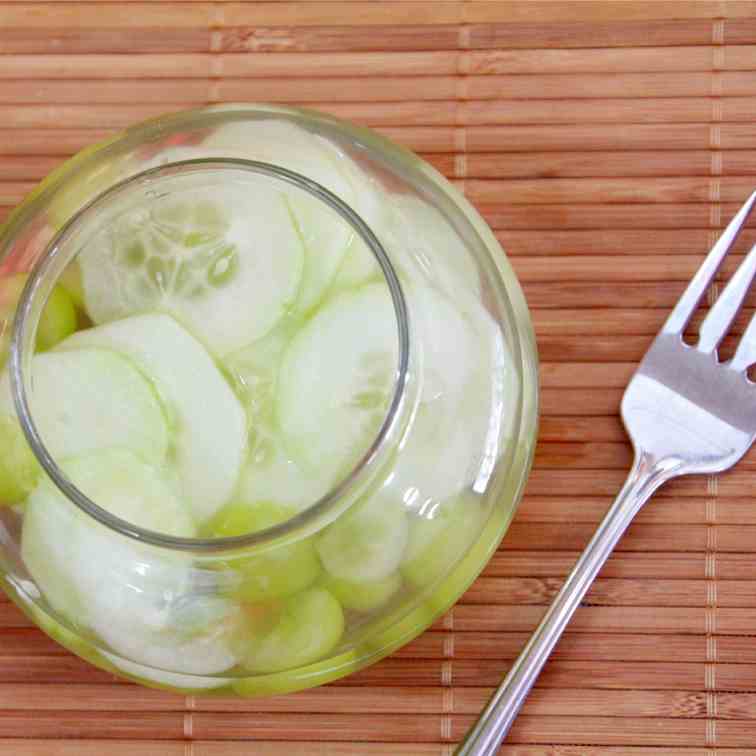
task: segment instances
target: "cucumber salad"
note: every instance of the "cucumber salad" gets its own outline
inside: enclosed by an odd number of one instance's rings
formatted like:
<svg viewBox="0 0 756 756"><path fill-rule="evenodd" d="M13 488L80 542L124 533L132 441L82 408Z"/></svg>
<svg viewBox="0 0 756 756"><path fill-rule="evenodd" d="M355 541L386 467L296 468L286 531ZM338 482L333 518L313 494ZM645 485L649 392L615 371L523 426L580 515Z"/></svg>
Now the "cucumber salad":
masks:
<svg viewBox="0 0 756 756"><path fill-rule="evenodd" d="M29 367L28 406L42 442L65 477L104 511L139 528L189 540L242 536L286 523L313 505L349 476L376 439L396 390L399 347L396 308L381 268L360 235L324 202L298 187L255 177L237 183L224 168L208 166L200 181L160 178L147 201L122 203L79 245L44 306ZM365 220L387 251L408 305L411 357L404 426L383 470L340 516L283 544L204 553L166 548L121 534L77 508L43 471L20 426L7 365L0 377L0 496L4 525L20 531L20 555L28 579L19 581L58 633L96 650L100 663L133 679L186 691L233 687L239 679L300 669L350 649L374 622L442 580L480 535L489 510L482 494L508 438L519 389L510 352L498 322L485 306L485 282L460 237L444 215L419 196L387 186L334 143L284 119L227 121L191 143L172 145L123 168L124 174L195 158L241 158L272 163L305 175L339 197ZM76 182L49 207L48 224L57 230L79 206L115 181L112 169ZM17 273L0 280L0 357L7 359L10 323L28 274Z"/></svg>

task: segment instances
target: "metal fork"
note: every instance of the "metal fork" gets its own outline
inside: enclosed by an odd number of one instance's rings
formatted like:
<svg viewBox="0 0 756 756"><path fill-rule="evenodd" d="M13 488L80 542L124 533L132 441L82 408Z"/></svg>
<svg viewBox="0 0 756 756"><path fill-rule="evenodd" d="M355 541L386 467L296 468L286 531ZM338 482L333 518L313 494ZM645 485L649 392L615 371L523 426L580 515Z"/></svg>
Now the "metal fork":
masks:
<svg viewBox="0 0 756 756"><path fill-rule="evenodd" d="M756 244L751 250L701 324L697 345L689 346L683 340L683 332L756 203L756 192L752 193L707 256L646 353L626 389L621 404L621 416L634 448L634 461L624 485L535 632L457 751L456 756L491 756L497 751L564 629L625 530L642 506L663 483L679 475L719 473L738 463L756 438L756 388L746 375L747 368L756 362L756 314L750 321L731 360L720 363L717 352L756 275Z"/></svg>

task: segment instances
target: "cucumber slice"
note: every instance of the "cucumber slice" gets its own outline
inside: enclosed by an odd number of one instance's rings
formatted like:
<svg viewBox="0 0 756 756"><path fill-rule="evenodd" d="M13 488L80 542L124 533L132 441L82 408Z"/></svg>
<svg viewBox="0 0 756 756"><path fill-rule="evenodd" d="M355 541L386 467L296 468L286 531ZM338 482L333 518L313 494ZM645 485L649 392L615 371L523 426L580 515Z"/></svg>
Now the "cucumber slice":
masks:
<svg viewBox="0 0 756 756"><path fill-rule="evenodd" d="M382 607L398 592L402 585L402 578L400 572L394 572L379 580L361 582L346 580L327 575L322 580L320 584L334 595L344 608L364 613L370 612Z"/></svg>
<svg viewBox="0 0 756 756"><path fill-rule="evenodd" d="M58 347L71 349L89 346L101 346L121 351L133 359L153 381L173 421L176 463L184 498L199 522L205 521L217 511L233 492L246 450L246 421L242 406L210 356L200 343L167 314L153 314L133 317L95 328L77 332Z"/></svg>
<svg viewBox="0 0 756 756"><path fill-rule="evenodd" d="M347 290L372 281L380 281L382 277L382 272L373 254L361 238L355 236L336 275L332 286L334 291Z"/></svg>
<svg viewBox="0 0 756 756"><path fill-rule="evenodd" d="M166 597L175 597L182 592L187 581L187 562L184 556L174 559L170 554L146 547L110 531L77 509L48 478L43 477L27 500L22 532L22 558L41 592L52 607L71 622L86 627L98 616L103 616L116 626L137 617L147 625L159 622L165 611ZM110 449L67 460L61 464L63 471L71 481L101 507L132 524L170 535L193 537L196 531L191 517L167 479L127 449Z"/></svg>
<svg viewBox="0 0 756 756"><path fill-rule="evenodd" d="M271 606L263 617L256 616L250 626L250 631L244 639L245 647L241 663L251 673L272 673L313 663L335 648L342 636L344 628L344 618L340 603L324 588L313 588Z"/></svg>
<svg viewBox="0 0 756 756"><path fill-rule="evenodd" d="M337 294L321 309L292 341L283 358L277 401L277 416L286 447L307 469L328 471L333 479L360 455L376 433L385 414L396 363L396 319L387 289L381 284L369 284L354 291ZM395 467L386 484L387 497L417 508L456 494L477 477L483 459L486 435L492 410L489 363L480 360L489 348L472 324L444 295L418 280L404 286L414 327L415 348L420 353L420 402Z"/></svg>
<svg viewBox="0 0 756 756"><path fill-rule="evenodd" d="M355 161L326 140L321 141L336 155L340 166L347 175L354 190L355 203L353 208L365 222L380 241L388 242L386 232L390 227L392 220L388 195L375 178L364 172ZM336 275L333 285L334 290L352 288L372 280L379 280L383 277L381 270L373 254L359 236L355 234L347 250L343 261Z"/></svg>
<svg viewBox="0 0 756 756"><path fill-rule="evenodd" d="M285 352L280 372L276 409L278 422L287 448L307 469L319 471L334 480L339 472L349 468L367 448L383 420L390 399L397 362L397 327L390 296L386 288L379 284L371 284L354 291L337 295L321 308L295 337Z"/></svg>
<svg viewBox="0 0 756 756"><path fill-rule="evenodd" d="M61 286L55 285L43 310L39 321L36 339L37 350L45 350L49 349L75 331L77 323L76 311L70 296ZM0 278L0 364L5 363L10 345L11 330L19 299L29 277L25 273Z"/></svg>
<svg viewBox="0 0 756 756"><path fill-rule="evenodd" d="M15 504L21 502L34 488L41 472L41 468L24 435L18 422L15 417L8 415L0 415L0 501L4 504Z"/></svg>
<svg viewBox="0 0 756 756"><path fill-rule="evenodd" d="M279 370L283 352L301 325L300 321L287 318L282 321L266 336L225 357L223 361L224 368L232 377L236 391L247 411L250 426L270 425L273 417L274 399L277 390Z"/></svg>
<svg viewBox="0 0 756 756"><path fill-rule="evenodd" d="M386 212L391 213L390 232L395 241L395 249L403 255L399 265L421 268L428 282L453 300L463 291L475 299L479 299L481 292L480 274L474 259L461 238L441 212L419 197L405 194L395 194L390 197Z"/></svg>
<svg viewBox="0 0 756 756"><path fill-rule="evenodd" d="M245 602L253 603L291 596L306 588L314 582L322 570L312 538L307 538L293 544L269 550L257 556L239 556L224 562L224 567L236 574L239 579L225 591L231 596ZM252 504L234 503L223 508L214 519L207 529L211 537L237 536L259 531L285 521L296 514L296 510L270 502L263 501Z"/></svg>
<svg viewBox="0 0 756 756"><path fill-rule="evenodd" d="M48 299L39 322L36 337L36 345L38 350L42 351L50 349L69 335L75 331L77 323L76 311L72 299L61 286L55 286Z"/></svg>
<svg viewBox="0 0 756 756"><path fill-rule="evenodd" d="M105 349L80 349L68 351L56 351L35 355L31 360L32 392L29 398L29 405L42 439L53 457L60 458L80 455L121 445L145 459L160 464L166 455L169 439L166 417L156 391L131 360L116 352ZM9 377L6 371L0 379L0 408L16 422ZM15 482L22 487L31 466L21 465ZM8 447L2 447L4 455L15 449L25 456L12 436L7 436Z"/></svg>
<svg viewBox="0 0 756 756"><path fill-rule="evenodd" d="M224 366L233 378L237 394L247 409L250 453L241 473L238 495L243 502L276 501L283 505L300 509L320 498L330 489L331 479L317 471L306 470L290 458L282 442L275 418L275 397L277 392L279 371L282 354L301 323L286 319L264 338L231 355L224 360Z"/></svg>
<svg viewBox="0 0 756 756"><path fill-rule="evenodd" d="M319 138L293 124L274 119L238 121L223 125L210 135L200 146L206 155L243 158L268 162L295 171L324 186L351 206L355 199L354 190L332 153ZM293 188L286 193L306 250L304 275L296 307L297 312L307 313L319 302L332 280L342 261L354 234L350 226L339 216L321 202L302 190Z"/></svg>
<svg viewBox="0 0 756 756"><path fill-rule="evenodd" d="M102 614L94 624L94 629L100 636L119 656L106 654L114 665L125 672L161 684L176 687L207 689L227 685L229 680L221 677L196 679L191 676L217 675L236 665L237 658L231 647L241 619L241 611L237 605L219 598L186 593L166 617L164 626L159 628L147 627L138 620L130 622L125 617L123 624L110 621Z"/></svg>
<svg viewBox="0 0 756 756"><path fill-rule="evenodd" d="M500 453L499 433L503 409L499 390L504 368L500 362L494 364L493 359L502 343L500 330L477 302L466 308L478 318L475 323L438 292L424 286L415 286L412 290L412 309L420 336L423 363L420 400L392 475L387 479L385 491L403 501L411 509L423 512L475 483L476 489L482 491Z"/></svg>
<svg viewBox="0 0 756 756"><path fill-rule="evenodd" d="M457 400L464 392L471 376L476 372L481 344L469 322L451 300L427 284L415 283L408 290L411 313L415 318L420 341L419 347L422 352L422 374L421 401L425 404L440 401L446 403Z"/></svg>
<svg viewBox="0 0 756 756"><path fill-rule="evenodd" d="M84 298L84 292L81 277L81 272L77 259L70 261L59 277L59 286L70 298L73 305L77 308L83 311L85 307ZM63 337L68 335L75 330L76 320L74 319L74 327L66 332Z"/></svg>
<svg viewBox="0 0 756 756"><path fill-rule="evenodd" d="M50 606L74 623L98 635L117 653L128 657L128 661L108 653L104 655L122 671L171 685L171 672L203 675L220 673L237 663L229 644L238 624L238 608L229 602L193 592L191 558L184 554L174 554L116 535L75 508L51 482L45 478L29 497L22 533L22 556L27 567ZM190 537L197 535L193 520L167 479L127 450L111 450L64 461L63 470L78 487L109 512L142 527L175 536ZM169 669L167 675L139 665Z"/></svg>
<svg viewBox="0 0 756 756"><path fill-rule="evenodd" d="M218 185L166 193L146 207L138 207L122 214L79 253L87 312L95 323L104 323L137 313L159 310L173 314L217 355L225 355L265 335L294 304L302 277L304 250L285 198L260 181L259 191L251 189L257 184Z"/></svg>
<svg viewBox="0 0 756 756"><path fill-rule="evenodd" d="M397 569L401 561L408 540L408 521L404 506L398 499L375 496L358 505L328 527L318 539L317 549L324 567L329 574L340 579L355 582L379 581L385 579Z"/></svg>
<svg viewBox="0 0 756 756"><path fill-rule="evenodd" d="M471 480L473 490L480 494L484 493L495 466L511 438L521 389L519 378L515 370L513 359L500 326L481 305L468 309L470 320L482 345L480 362L474 377L473 387L466 396L464 410L469 416L478 418L478 438L484 450L484 456L475 478Z"/></svg>
<svg viewBox="0 0 756 756"><path fill-rule="evenodd" d="M332 482L329 476L305 468L290 458L280 439L274 435L263 435L267 429L257 427L249 458L242 469L238 490L239 497L245 501L277 500L283 505L300 511L324 496L332 488Z"/></svg>
<svg viewBox="0 0 756 756"><path fill-rule="evenodd" d="M443 577L469 549L479 535L485 522L485 512L483 502L472 495L463 495L444 502L433 510L421 516L417 515L410 518L409 537L401 572L408 581L419 587L425 586Z"/></svg>

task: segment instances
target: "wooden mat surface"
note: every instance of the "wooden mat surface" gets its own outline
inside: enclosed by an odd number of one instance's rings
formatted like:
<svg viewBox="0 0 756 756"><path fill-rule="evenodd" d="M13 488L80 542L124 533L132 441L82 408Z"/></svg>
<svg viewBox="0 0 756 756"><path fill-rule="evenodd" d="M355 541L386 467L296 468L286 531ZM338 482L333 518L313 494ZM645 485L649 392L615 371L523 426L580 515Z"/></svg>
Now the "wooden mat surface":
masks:
<svg viewBox="0 0 756 756"><path fill-rule="evenodd" d="M11 756L300 756L304 754L430 756L449 754L534 627L623 480L631 456L616 413L624 384L673 302L734 208L756 184L756 2L127 2L114 2L0 2L0 219L47 172L73 151L122 126L162 112L215 101L267 101L306 104L370 125L421 153L466 191L507 248L532 308L540 348L543 415L536 463L524 502L498 554L457 607L425 635L387 660L336 685L292 696L263 700L183 698L123 684L75 659L35 630L8 602L0 603L0 752ZM682 481L662 491L637 520L581 608L503 748L507 755L756 756L756 454L728 475Z"/></svg>

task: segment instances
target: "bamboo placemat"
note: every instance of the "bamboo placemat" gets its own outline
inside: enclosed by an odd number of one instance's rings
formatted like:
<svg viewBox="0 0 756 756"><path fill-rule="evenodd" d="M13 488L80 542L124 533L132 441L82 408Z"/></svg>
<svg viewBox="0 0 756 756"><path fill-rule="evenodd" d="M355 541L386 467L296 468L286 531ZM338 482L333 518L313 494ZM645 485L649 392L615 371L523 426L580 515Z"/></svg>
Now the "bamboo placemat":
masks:
<svg viewBox="0 0 756 756"><path fill-rule="evenodd" d="M177 697L124 684L70 656L36 630L7 602L0 603L0 753L16 756L300 756L304 754L423 756L448 755L535 625L624 478L630 453L616 413L622 388L641 354L723 224L756 183L756 2L129 2L0 2L0 219L47 172L75 150L130 122L190 105L240 100L307 104L372 126L418 151L458 184L483 213L508 251L532 306L542 362L543 416L535 467L523 504L499 552L459 605L425 635L387 660L336 685L283 698L247 701ZM512 756L583 755L756 756L756 454L726 476L683 480L662 490L629 532L581 608L501 752Z"/></svg>

